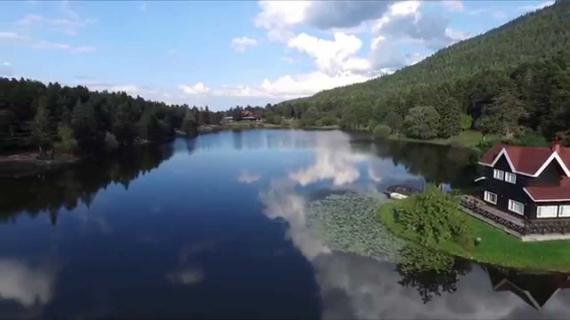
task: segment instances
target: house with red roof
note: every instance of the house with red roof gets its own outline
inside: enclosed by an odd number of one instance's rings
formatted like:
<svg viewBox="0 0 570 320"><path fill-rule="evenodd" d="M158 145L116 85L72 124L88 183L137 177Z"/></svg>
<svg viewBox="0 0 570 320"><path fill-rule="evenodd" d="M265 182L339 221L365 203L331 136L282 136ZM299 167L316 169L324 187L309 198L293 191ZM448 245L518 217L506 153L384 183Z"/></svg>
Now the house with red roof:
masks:
<svg viewBox="0 0 570 320"><path fill-rule="evenodd" d="M483 155L479 163L482 169L483 176L479 179L481 183L481 198L488 205L524 222L526 227L525 232L549 233L549 231L559 233L570 232L570 148L562 147L557 139L550 147L527 147L504 144L497 144ZM558 227L563 220L568 229ZM541 227L530 230L531 225Z"/></svg>

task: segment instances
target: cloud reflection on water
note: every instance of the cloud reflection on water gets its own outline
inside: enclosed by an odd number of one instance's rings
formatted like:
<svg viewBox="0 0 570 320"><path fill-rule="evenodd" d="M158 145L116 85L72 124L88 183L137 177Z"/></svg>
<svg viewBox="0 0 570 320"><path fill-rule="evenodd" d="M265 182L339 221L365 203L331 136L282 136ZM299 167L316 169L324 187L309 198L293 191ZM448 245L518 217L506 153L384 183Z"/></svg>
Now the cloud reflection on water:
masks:
<svg viewBox="0 0 570 320"><path fill-rule="evenodd" d="M48 265L43 265L33 266L16 259L6 259L4 258L0 260L0 299L6 299L15 301L24 307L30 307L47 304L52 298L55 276L55 269Z"/></svg>
<svg viewBox="0 0 570 320"><path fill-rule="evenodd" d="M337 132L324 134L315 134L317 148L313 164L290 172L286 176L272 181L267 191L259 194L265 207L264 213L271 219L281 218L288 222L289 228L287 235L298 249L313 264L322 302L322 316L326 319L378 319L382 318L399 319L499 319L524 318L566 318L570 309L567 303L570 294L566 292L560 293L552 298L542 311L538 312L526 305L519 297L509 292L494 292L487 274L482 268L476 267L465 276L460 278L455 292L435 297L428 303L424 304L415 288L400 285L401 276L395 269L393 264L358 256L331 251L328 247L314 236L307 226L307 198L296 188L305 187L324 181L329 182L328 188L340 188L348 190L363 190L357 186L359 179L367 179L364 183L367 191L376 190L378 184L394 178L394 170L382 170L383 161L372 155L352 152L350 140L346 134ZM412 179L410 174L399 174L399 179ZM366 175L360 175L361 167L366 168Z"/></svg>
<svg viewBox="0 0 570 320"><path fill-rule="evenodd" d="M245 184L251 184L256 182L261 179L261 174L253 172L251 172L247 170L241 170L239 175L237 179L238 179L238 182Z"/></svg>
<svg viewBox="0 0 570 320"><path fill-rule="evenodd" d="M366 161L369 157L364 155L351 152L348 136L340 132L335 132L328 133L316 133L316 158L314 164L309 167L295 171L289 174L289 178L302 186L304 186L324 180L332 180L333 185L340 186L355 182L361 176L357 166L361 162Z"/></svg>

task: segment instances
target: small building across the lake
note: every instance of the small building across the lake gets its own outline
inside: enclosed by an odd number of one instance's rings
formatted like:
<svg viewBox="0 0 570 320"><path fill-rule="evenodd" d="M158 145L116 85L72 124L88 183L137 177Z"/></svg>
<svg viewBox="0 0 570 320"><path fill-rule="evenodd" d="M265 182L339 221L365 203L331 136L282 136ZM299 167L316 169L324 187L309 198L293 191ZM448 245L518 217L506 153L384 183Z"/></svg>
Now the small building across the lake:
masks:
<svg viewBox="0 0 570 320"><path fill-rule="evenodd" d="M480 186L480 200L466 197L463 202L464 207L469 207L470 211L509 230L504 230L514 234L525 240L570 239L570 169L570 148L562 147L557 140L549 147L527 147L502 144L497 144L483 155L479 163L482 170L482 176L477 179Z"/></svg>

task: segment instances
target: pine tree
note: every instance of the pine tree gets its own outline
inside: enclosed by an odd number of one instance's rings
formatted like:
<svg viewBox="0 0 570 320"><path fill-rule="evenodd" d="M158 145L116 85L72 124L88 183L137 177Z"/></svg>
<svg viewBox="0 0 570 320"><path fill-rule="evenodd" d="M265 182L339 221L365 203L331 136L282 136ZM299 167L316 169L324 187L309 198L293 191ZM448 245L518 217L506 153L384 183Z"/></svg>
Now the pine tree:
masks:
<svg viewBox="0 0 570 320"><path fill-rule="evenodd" d="M480 127L483 133L499 133L507 137L512 138L520 133L520 120L527 115L524 103L510 90L506 89L501 92L494 100L492 104L487 107L483 112L480 122Z"/></svg>
<svg viewBox="0 0 570 320"><path fill-rule="evenodd" d="M195 118L191 110L187 110L184 117L182 124L182 130L189 136L194 136L197 134L198 126Z"/></svg>
<svg viewBox="0 0 570 320"><path fill-rule="evenodd" d="M408 114L405 118L404 125L406 133L409 137L421 139L432 139L437 136L440 122L440 116L434 107L428 106L418 106L409 110Z"/></svg>
<svg viewBox="0 0 570 320"><path fill-rule="evenodd" d="M50 121L50 116L46 97L44 96L39 98L36 114L34 118L32 131L33 139L38 147L39 152L41 157L45 156L46 149L51 147L52 141L53 132L53 128Z"/></svg>

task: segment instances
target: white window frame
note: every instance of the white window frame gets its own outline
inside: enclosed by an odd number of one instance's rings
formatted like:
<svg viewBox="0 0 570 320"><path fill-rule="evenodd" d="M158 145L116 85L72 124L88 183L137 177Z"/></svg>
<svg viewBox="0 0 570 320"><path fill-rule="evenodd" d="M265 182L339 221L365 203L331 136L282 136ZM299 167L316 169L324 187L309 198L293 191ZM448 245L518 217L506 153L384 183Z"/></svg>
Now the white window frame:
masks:
<svg viewBox="0 0 570 320"><path fill-rule="evenodd" d="M510 199L509 199L508 203L508 207L509 211L516 213L520 215L524 215L524 204L520 202Z"/></svg>
<svg viewBox="0 0 570 320"><path fill-rule="evenodd" d="M558 211L558 217L570 217L570 205L560 205Z"/></svg>
<svg viewBox="0 0 570 320"><path fill-rule="evenodd" d="M509 172L504 172L504 181L512 184L516 184L516 178L517 178L515 173Z"/></svg>
<svg viewBox="0 0 570 320"><path fill-rule="evenodd" d="M502 181L504 180L504 176L505 172L502 170L497 169L493 169L493 175L494 179L500 180Z"/></svg>
<svg viewBox="0 0 570 320"><path fill-rule="evenodd" d="M489 191L484 191L484 199L485 201L496 205L497 204L498 196L497 194ZM494 200L492 200L492 196L494 196Z"/></svg>
<svg viewBox="0 0 570 320"><path fill-rule="evenodd" d="M537 218L556 218L557 216L558 210L558 206L554 205L545 205L543 206L537 206L536 212ZM550 214L551 215L544 215L542 212L543 209L547 209L545 208L551 209L555 208L554 215Z"/></svg>

